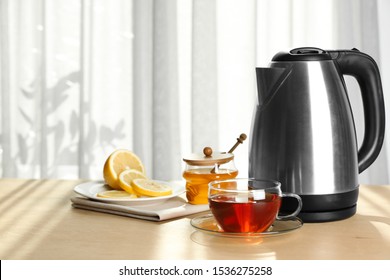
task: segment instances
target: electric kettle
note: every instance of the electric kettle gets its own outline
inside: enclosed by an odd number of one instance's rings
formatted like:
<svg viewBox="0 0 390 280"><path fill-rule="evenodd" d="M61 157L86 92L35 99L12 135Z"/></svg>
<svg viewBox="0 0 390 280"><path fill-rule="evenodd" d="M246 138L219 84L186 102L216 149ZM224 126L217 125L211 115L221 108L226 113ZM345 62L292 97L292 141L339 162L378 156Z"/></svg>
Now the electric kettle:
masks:
<svg viewBox="0 0 390 280"><path fill-rule="evenodd" d="M359 190L358 175L374 162L382 147L385 128L385 112L380 74L376 63L370 56L357 50L335 50L327 51L317 48L298 48L290 51L277 53L273 58L268 68L256 68L258 98L253 115L249 140L249 177L274 179L280 181L283 192L294 192L302 197L303 207L299 216L306 222L322 222L346 219L354 215L356 211ZM365 129L362 145L358 148L354 121L343 75L352 75L359 84L363 103L365 120ZM292 211L296 208L295 201L283 200L281 211Z"/></svg>

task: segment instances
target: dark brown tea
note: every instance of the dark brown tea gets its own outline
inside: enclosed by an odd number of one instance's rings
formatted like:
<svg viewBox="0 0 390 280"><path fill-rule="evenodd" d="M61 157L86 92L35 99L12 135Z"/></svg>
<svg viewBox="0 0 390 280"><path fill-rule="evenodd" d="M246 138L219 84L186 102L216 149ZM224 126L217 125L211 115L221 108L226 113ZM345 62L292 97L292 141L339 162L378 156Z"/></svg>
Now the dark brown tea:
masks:
<svg viewBox="0 0 390 280"><path fill-rule="evenodd" d="M209 202L210 208L217 222L225 232L262 232L266 230L271 226L275 219L279 209L281 201L279 194L266 193L264 198L260 200L255 200L252 198L242 200L237 194L217 194L209 198Z"/></svg>

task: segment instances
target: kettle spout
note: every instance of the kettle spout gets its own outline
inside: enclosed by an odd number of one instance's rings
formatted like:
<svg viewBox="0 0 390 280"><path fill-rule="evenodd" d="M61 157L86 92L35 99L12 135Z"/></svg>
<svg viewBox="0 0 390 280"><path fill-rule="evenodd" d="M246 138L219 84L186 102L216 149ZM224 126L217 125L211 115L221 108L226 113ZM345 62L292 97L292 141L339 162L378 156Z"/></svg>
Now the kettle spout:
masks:
<svg viewBox="0 0 390 280"><path fill-rule="evenodd" d="M264 104L267 100L273 96L273 95L284 82L290 73L289 69L280 67L276 67L274 68L256 68L257 85L258 93L258 105Z"/></svg>

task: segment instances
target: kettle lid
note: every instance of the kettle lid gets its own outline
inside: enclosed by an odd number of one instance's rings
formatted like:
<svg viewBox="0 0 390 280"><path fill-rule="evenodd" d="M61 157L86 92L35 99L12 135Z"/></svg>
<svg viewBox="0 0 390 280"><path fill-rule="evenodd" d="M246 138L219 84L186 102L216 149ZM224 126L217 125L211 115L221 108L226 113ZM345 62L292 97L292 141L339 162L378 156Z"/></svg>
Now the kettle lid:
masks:
<svg viewBox="0 0 390 280"><path fill-rule="evenodd" d="M301 48L297 48L293 49L288 52L280 52L275 55L272 60L273 61L313 61L328 60L332 60L331 55L327 52L321 49L312 47L303 47Z"/></svg>
<svg viewBox="0 0 390 280"><path fill-rule="evenodd" d="M197 154L195 153L185 157L183 159L186 163L190 165L201 166L207 166L217 164L223 164L233 160L234 156L232 153L220 153L212 154L213 152L211 148L206 146L203 150L203 154Z"/></svg>

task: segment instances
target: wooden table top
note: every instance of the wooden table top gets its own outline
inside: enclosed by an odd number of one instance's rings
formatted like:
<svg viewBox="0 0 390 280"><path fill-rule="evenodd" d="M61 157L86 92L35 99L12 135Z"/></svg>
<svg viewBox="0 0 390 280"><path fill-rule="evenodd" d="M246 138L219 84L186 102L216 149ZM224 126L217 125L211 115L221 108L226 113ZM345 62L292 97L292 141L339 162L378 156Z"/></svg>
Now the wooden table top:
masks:
<svg viewBox="0 0 390 280"><path fill-rule="evenodd" d="M160 222L149 221L73 208L69 199L75 195L73 188L83 181L71 180L41 180L7 179L0 179L0 259L6 260L17 259L53 259L64 260L68 259L81 260L116 259L139 260L180 259L186 260L199 259L282 259L286 260L357 259L390 259L390 186L361 186L360 191L357 214L347 220L323 223L305 223L302 228L286 234L273 237L249 239L220 237L197 231L190 225L190 220L196 215Z"/></svg>

